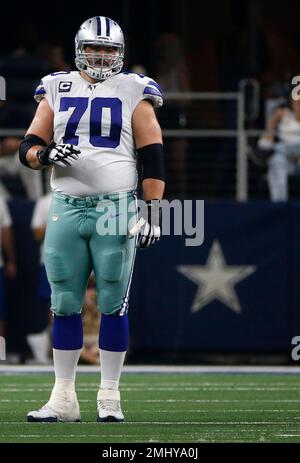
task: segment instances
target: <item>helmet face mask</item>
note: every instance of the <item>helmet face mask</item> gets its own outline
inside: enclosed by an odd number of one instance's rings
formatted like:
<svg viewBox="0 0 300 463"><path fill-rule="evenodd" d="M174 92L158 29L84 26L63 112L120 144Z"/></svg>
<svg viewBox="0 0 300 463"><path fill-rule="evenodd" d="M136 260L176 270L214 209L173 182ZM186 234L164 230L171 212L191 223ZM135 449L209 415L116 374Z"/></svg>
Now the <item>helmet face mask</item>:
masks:
<svg viewBox="0 0 300 463"><path fill-rule="evenodd" d="M101 81L106 79L120 72L123 66L124 54L124 39L122 31L116 22L106 17L94 17L84 22L77 33L75 39L75 63L78 69L83 71L93 79ZM92 50L93 47L100 47L102 51ZM89 45L92 51L85 51ZM102 52L107 46L108 53ZM115 51L110 50L115 49Z"/></svg>

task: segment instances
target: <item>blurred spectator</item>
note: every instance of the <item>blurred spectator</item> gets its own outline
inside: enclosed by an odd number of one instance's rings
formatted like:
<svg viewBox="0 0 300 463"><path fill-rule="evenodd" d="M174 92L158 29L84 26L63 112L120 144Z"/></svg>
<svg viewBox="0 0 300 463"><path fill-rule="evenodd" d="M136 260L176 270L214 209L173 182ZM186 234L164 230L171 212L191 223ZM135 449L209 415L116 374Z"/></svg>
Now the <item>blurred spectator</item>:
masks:
<svg viewBox="0 0 300 463"><path fill-rule="evenodd" d="M189 80L187 67L180 39L174 34L166 33L159 36L155 46L156 72L155 76L157 81L162 88L163 92L189 92ZM167 189L170 189L169 194L183 197L186 193L186 172L187 140L184 138L174 138L166 150L166 157L170 156L173 174L167 183ZM185 128L187 123L186 113L187 101L166 101L158 113L158 118L163 129L176 129Z"/></svg>
<svg viewBox="0 0 300 463"><path fill-rule="evenodd" d="M20 143L20 139L13 137L6 137L0 144L0 194L6 198L14 195L12 191L14 182L17 179L21 181L21 184L30 200L35 200L42 196L43 187L42 182L42 175L41 171L37 171L24 167L19 161L18 151ZM11 190L9 187L11 184Z"/></svg>
<svg viewBox="0 0 300 463"><path fill-rule="evenodd" d="M273 81L269 84L265 85L263 89L264 116L265 126L271 118L274 112L278 107L286 105L287 100L289 99L289 95L291 91L291 82L293 77L287 70L285 76L281 80L279 79Z"/></svg>
<svg viewBox="0 0 300 463"><path fill-rule="evenodd" d="M293 101L277 109L268 121L266 131L258 142L258 146L261 151L271 155L268 161L268 169L267 178L271 200L274 201L286 201L288 198L288 176L291 174L300 174L300 101Z"/></svg>
<svg viewBox="0 0 300 463"><path fill-rule="evenodd" d="M41 43L37 50L37 56L41 59L47 62L49 67L48 72L49 73L60 71L71 71L71 67L69 63L66 62L64 54L64 49L62 45L58 41L52 40L46 40Z"/></svg>
<svg viewBox="0 0 300 463"><path fill-rule="evenodd" d="M48 212L50 207L52 195L49 193L42 197L36 202L33 213L31 225L36 240L40 245L40 270L39 285L37 291L37 306L32 308L32 311L30 323L31 330L27 337L27 341L32 351L34 362L41 364L45 364L49 363L48 353L49 349L49 326L50 308L51 292L46 273L44 262L44 241L48 216Z"/></svg>
<svg viewBox="0 0 300 463"><path fill-rule="evenodd" d="M7 206L3 198L0 196L0 336L5 336L5 305L4 282L4 276L7 276L9 278L15 278L17 273L15 261L15 254L12 230L11 226L12 224L11 217ZM2 248L4 252L4 261L2 255Z"/></svg>
<svg viewBox="0 0 300 463"><path fill-rule="evenodd" d="M99 349L98 342L100 319L101 318L97 300L97 295L95 287L95 278L92 271L89 281L85 296L83 310L83 333L84 331L83 348L80 357L80 361L86 363L97 365L99 365Z"/></svg>
<svg viewBox="0 0 300 463"><path fill-rule="evenodd" d="M9 55L0 60L0 75L6 79L6 101L0 108L0 126L7 128L23 128L29 126L36 108L33 96L36 87L42 76L46 75L49 67L47 62L36 57L32 54L23 46L19 46Z"/></svg>

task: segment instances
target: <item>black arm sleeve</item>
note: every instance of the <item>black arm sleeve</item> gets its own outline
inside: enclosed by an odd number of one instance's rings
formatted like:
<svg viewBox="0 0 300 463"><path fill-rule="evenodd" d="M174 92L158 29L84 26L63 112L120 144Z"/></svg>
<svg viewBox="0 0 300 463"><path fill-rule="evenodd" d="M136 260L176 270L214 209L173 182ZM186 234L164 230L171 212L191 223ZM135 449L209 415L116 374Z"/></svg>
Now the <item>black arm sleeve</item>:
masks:
<svg viewBox="0 0 300 463"><path fill-rule="evenodd" d="M27 153L31 147L39 145L46 146L47 146L47 144L44 140L37 136L33 134L28 134L22 141L19 148L19 159L22 164L30 168L30 166L26 158Z"/></svg>
<svg viewBox="0 0 300 463"><path fill-rule="evenodd" d="M137 152L142 164L143 170L143 179L150 178L156 179L164 181L165 179L164 157L162 144L158 143L147 145L141 148L137 149Z"/></svg>

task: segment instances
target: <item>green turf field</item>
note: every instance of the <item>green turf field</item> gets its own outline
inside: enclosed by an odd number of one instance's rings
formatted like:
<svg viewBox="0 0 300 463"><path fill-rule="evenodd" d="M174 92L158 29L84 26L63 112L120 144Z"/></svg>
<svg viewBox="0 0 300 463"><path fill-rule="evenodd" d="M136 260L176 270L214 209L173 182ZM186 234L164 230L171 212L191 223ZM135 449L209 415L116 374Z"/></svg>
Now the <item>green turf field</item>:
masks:
<svg viewBox="0 0 300 463"><path fill-rule="evenodd" d="M95 423L96 409L95 399L98 386L98 374L77 374L77 392L81 407L82 423L26 423L26 412L38 408L47 401L52 385L52 375L46 374L6 374L0 376L0 442L96 442L100 443L137 442L193 443L210 442L300 442L300 378L296 375L258 374L123 374L121 383L122 405L126 420L125 424Z"/></svg>

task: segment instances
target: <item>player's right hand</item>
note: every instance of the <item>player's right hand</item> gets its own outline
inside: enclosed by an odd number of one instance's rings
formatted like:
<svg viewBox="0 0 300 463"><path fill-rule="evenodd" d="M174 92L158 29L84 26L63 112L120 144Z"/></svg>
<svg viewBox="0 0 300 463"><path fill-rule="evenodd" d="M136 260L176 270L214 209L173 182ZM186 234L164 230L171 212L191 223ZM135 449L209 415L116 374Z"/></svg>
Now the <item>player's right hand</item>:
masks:
<svg viewBox="0 0 300 463"><path fill-rule="evenodd" d="M61 167L68 167L72 165L78 158L81 151L72 144L56 144L53 142L44 148L40 149L37 153L37 157L39 161L42 165L57 165Z"/></svg>

